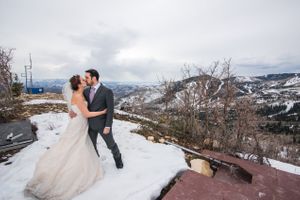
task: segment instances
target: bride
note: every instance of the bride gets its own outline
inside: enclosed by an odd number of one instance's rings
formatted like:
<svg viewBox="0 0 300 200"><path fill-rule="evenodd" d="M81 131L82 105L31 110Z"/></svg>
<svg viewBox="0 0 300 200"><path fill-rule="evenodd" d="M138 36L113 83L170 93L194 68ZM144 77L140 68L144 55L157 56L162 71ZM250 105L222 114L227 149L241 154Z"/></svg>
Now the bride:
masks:
<svg viewBox="0 0 300 200"><path fill-rule="evenodd" d="M97 155L91 140L88 134L88 125L87 118L93 117L105 114L106 110L95 112L89 112L83 94L84 87L86 86L86 82L79 75L75 75L70 80L69 86L64 93L65 97L67 96L68 104L73 111L77 113L77 117L70 119L67 127L57 143L52 146L39 160L36 166L34 174L31 180L27 184L25 188L25 193L35 196L39 199L50 200L67 200L84 191L96 181L103 177L103 172Z"/></svg>

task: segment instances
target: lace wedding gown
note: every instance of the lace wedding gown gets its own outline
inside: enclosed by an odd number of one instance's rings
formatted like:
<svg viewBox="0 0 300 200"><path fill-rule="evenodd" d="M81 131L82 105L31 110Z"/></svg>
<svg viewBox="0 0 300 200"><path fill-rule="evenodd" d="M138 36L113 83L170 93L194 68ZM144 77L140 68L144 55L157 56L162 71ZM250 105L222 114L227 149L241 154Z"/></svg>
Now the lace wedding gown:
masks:
<svg viewBox="0 0 300 200"><path fill-rule="evenodd" d="M103 174L99 159L96 153L88 133L88 123L86 117L85 119L76 105L72 105L72 110L77 113L76 117L70 120L68 125L58 142L54 145L41 157L36 166L33 178L28 182L25 189L26 193L29 193L40 199L51 200L65 200L70 199L85 190L97 180L102 178Z"/></svg>

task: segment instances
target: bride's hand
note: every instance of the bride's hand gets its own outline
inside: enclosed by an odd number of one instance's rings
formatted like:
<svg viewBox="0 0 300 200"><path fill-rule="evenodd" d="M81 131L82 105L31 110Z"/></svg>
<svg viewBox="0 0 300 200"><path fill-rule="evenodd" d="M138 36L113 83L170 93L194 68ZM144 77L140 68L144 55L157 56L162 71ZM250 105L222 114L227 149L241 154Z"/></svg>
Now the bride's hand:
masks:
<svg viewBox="0 0 300 200"><path fill-rule="evenodd" d="M105 109L99 112L103 113L102 114L102 115L107 113L107 109Z"/></svg>
<svg viewBox="0 0 300 200"><path fill-rule="evenodd" d="M76 117L77 115L74 111L70 110L69 113L69 117L72 118Z"/></svg>

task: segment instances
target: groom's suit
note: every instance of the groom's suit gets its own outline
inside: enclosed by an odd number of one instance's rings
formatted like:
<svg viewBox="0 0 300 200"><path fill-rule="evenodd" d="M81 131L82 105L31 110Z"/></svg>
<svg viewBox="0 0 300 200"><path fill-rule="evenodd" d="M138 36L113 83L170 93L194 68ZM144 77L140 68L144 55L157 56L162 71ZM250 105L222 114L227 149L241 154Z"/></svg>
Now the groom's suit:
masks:
<svg viewBox="0 0 300 200"><path fill-rule="evenodd" d="M118 158L120 155L119 149L113 138L112 129L113 118L114 106L113 92L102 84L101 84L99 88L97 90L91 103L90 100L90 93L91 87L89 87L85 89L83 94L88 103L88 110L92 112L93 111L99 111L103 110L107 108L107 114L101 115L96 117L88 118L89 127L89 131L88 132L98 156L99 156L99 154L96 146L97 142L98 133L101 133L100 134L104 140L107 146L111 151L114 157L114 158ZM105 127L110 127L110 133L108 134L104 134L103 131Z"/></svg>

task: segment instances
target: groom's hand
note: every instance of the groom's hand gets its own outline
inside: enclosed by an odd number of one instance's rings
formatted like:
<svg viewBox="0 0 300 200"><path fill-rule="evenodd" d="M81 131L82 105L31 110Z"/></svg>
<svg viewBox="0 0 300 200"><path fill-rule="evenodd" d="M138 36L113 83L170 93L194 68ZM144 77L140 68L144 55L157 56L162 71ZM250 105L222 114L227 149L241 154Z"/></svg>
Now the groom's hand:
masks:
<svg viewBox="0 0 300 200"><path fill-rule="evenodd" d="M105 127L103 131L104 134L109 134L110 132L110 127Z"/></svg>

